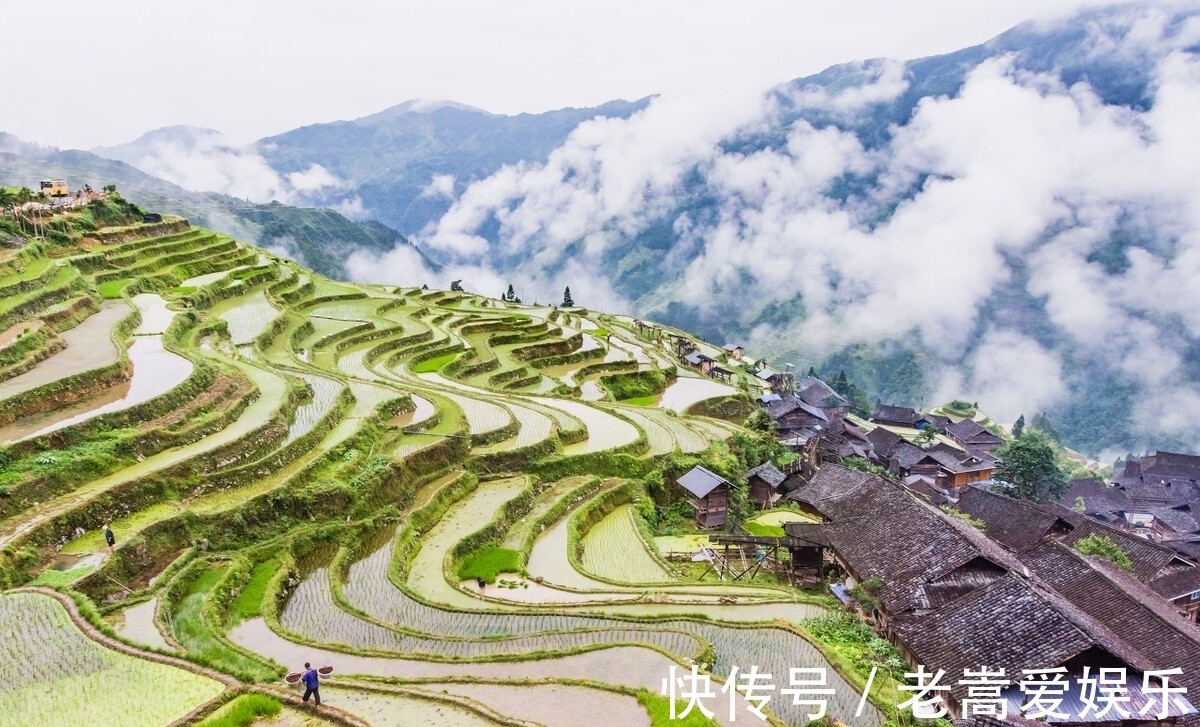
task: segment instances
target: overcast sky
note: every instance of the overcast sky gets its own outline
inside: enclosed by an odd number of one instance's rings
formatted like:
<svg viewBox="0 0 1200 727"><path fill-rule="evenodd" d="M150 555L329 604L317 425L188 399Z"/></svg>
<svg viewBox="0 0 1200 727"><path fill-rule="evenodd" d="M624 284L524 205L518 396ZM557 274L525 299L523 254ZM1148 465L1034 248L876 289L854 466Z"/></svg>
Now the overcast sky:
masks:
<svg viewBox="0 0 1200 727"><path fill-rule="evenodd" d="M904 59L946 52L984 41L1026 19L1065 14L1094 0L921 0L763 1L737 4L705 1L607 0L586 4L549 0L513 2L388 2L381 0L254 2L219 0L188 4L127 0L73 2L11 3L3 11L5 46L4 102L0 104L0 129L41 144L80 148L126 142L149 130L177 123L214 128L243 143L306 124L359 117L412 98L448 99L507 114L598 104L614 98L634 99L654 93L721 93L748 86L762 88L842 62L880 56Z"/></svg>

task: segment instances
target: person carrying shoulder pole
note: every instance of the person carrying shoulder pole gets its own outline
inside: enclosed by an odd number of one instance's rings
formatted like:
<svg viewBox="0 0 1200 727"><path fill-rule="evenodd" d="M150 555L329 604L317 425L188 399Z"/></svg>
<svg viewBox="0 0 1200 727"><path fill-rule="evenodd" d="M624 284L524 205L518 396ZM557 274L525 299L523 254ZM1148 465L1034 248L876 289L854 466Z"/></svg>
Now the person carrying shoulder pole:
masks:
<svg viewBox="0 0 1200 727"><path fill-rule="evenodd" d="M301 677L306 687L306 690L303 696L303 700L306 704L311 694L315 699L315 705L319 707L321 703L319 692L319 677L317 669L311 667L310 662L304 663L305 671Z"/></svg>
<svg viewBox="0 0 1200 727"><path fill-rule="evenodd" d="M106 525L104 535L106 542L111 552L113 551L115 544L115 537L111 529L111 525Z"/></svg>

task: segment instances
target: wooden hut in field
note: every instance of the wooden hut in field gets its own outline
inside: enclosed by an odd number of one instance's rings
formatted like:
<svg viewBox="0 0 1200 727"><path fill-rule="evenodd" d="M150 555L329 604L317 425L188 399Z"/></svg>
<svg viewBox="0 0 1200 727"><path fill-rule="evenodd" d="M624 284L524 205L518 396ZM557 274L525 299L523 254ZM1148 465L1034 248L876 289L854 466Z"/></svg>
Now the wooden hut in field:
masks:
<svg viewBox="0 0 1200 727"><path fill-rule="evenodd" d="M685 496L695 512L695 520L698 526L704 528L722 527L727 523L728 502L730 483L714 473L701 466L697 466L678 478L677 484L684 489Z"/></svg>

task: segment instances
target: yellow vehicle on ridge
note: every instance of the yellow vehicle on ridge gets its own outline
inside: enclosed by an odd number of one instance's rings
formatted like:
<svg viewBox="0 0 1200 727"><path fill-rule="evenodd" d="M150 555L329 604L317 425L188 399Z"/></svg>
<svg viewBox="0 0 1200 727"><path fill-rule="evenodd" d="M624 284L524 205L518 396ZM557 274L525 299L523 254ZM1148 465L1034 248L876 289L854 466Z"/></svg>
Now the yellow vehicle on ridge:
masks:
<svg viewBox="0 0 1200 727"><path fill-rule="evenodd" d="M40 192L50 197L67 197L70 193L67 182L62 179L51 179L40 181Z"/></svg>

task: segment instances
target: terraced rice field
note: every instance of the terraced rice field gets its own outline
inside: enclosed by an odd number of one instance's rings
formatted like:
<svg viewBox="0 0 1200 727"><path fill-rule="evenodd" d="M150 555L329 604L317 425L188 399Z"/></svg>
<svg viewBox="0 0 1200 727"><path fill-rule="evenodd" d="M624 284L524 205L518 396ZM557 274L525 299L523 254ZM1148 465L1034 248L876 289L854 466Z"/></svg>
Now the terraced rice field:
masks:
<svg viewBox="0 0 1200 727"><path fill-rule="evenodd" d="M461 408L468 421L470 434L481 434L493 431L509 425L513 419L512 414L504 407L496 404L454 394L448 393L444 395Z"/></svg>
<svg viewBox="0 0 1200 727"><path fill-rule="evenodd" d="M373 727L406 727L417 724L433 727L498 727L501 723L466 708L451 706L434 698L420 698L395 694L337 688L322 689L323 703L343 710L366 721Z"/></svg>
<svg viewBox="0 0 1200 727"><path fill-rule="evenodd" d="M67 611L44 595L0 592L0 675L0 723L55 724L44 705L66 694L65 725L112 717L123 724L164 726L222 692L224 683L134 655L149 647L221 672L230 685L277 679L274 661L292 671L306 661L335 664L337 682L322 689L325 704L373 724L650 725L645 706L616 688L658 691L669 669L705 657L716 678L745 663L784 674L790 666L823 664L821 654L794 632L776 626L822 612L811 596L765 582L693 582L664 565L641 538L630 504L594 512L594 497L647 497L639 482L682 452L719 462L735 459L723 443L738 426L680 414L691 403L737 390L705 379L682 378L666 391L659 408L609 403L595 373L575 379L580 368L602 361L674 366L667 353L630 335L621 319L572 311L568 325L551 309L428 290L332 282L218 235L179 225L176 232L116 242L29 266L55 292L42 308L12 314L36 327L59 323L68 348L0 384L0 402L75 375L84 383L129 350L134 378L109 401L43 402L3 426L62 438L63 450L40 460L13 444L22 479L12 497L0 498L0 577L7 588L32 581L75 590L90 619L107 622L128 643L131 654L113 652L64 621ZM833 674L835 716L855 727L877 727L883 715L872 707L856 718L857 693ZM483 587L459 578L460 569L498 553L516 570ZM60 322L98 288L109 298L97 314ZM113 341L115 325L137 307L142 323L123 340ZM122 425L96 434L81 424L106 412ZM774 713L788 725L804 724L800 710L780 702ZM119 418L141 401L155 425ZM184 356L161 348L167 326ZM100 533L110 523L118 540L111 553ZM144 293L126 297L136 279ZM354 403L337 409L346 390ZM298 379L311 395L296 396Z"/></svg>
<svg viewBox="0 0 1200 727"><path fill-rule="evenodd" d="M670 581L672 577L658 560L650 555L635 525L631 507L625 506L616 509L597 523L583 538L582 566L585 571L607 580L634 584Z"/></svg>
<svg viewBox="0 0 1200 727"><path fill-rule="evenodd" d="M88 638L71 622L64 607L49 596L31 593L0 594L0 632L8 635L0 641L0 676L6 688L0 692L0 714L8 725L80 725L95 721L95 715L120 715L120 724L135 727L161 727L220 694L225 687L219 682L170 666L151 662L107 649Z"/></svg>
<svg viewBox="0 0 1200 727"><path fill-rule="evenodd" d="M228 303L220 303L213 311L214 315L227 323L230 339L234 345L253 343L254 339L265 331L272 321L279 316L279 312L267 299L265 293L260 291L244 297L231 299Z"/></svg>
<svg viewBox="0 0 1200 727"><path fill-rule="evenodd" d="M639 431L631 424L599 409L576 401L561 399L539 398L536 402L548 408L560 410L582 422L587 429L588 437L586 441L568 446L566 452L570 454L581 454L611 449L632 443L639 438Z"/></svg>
<svg viewBox="0 0 1200 727"><path fill-rule="evenodd" d="M284 441L284 446L312 430L320 419L326 415L333 407L338 395L345 386L341 382L331 378L308 373L298 374L309 386L312 391L312 398L310 402L297 407L294 418Z"/></svg>
<svg viewBox="0 0 1200 727"><path fill-rule="evenodd" d="M108 365L119 359L120 351L112 339L114 327L131 312L131 307L125 301L105 301L99 312L87 318L77 326L60 334L66 345L65 349L40 362L30 371L0 382L0 401L61 379Z"/></svg>
<svg viewBox="0 0 1200 727"><path fill-rule="evenodd" d="M63 410L23 419L0 431L0 440L16 441L39 436L109 413L122 411L164 394L184 381L192 372L194 367L191 361L164 348L161 336L137 337L129 347L128 354L133 366L133 372L128 382L113 387L100 396Z"/></svg>
<svg viewBox="0 0 1200 727"><path fill-rule="evenodd" d="M119 634L130 641L164 651L174 651L174 647L168 643L162 633L155 624L155 616L158 604L158 598L153 598L140 604L128 608L118 614L115 628Z"/></svg>
<svg viewBox="0 0 1200 727"><path fill-rule="evenodd" d="M690 406L706 399L738 394L737 390L730 386L707 379L681 376L664 391L659 400L658 406L664 409L669 409L681 413Z"/></svg>

